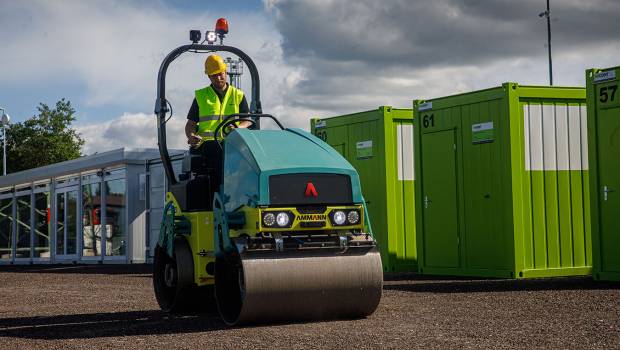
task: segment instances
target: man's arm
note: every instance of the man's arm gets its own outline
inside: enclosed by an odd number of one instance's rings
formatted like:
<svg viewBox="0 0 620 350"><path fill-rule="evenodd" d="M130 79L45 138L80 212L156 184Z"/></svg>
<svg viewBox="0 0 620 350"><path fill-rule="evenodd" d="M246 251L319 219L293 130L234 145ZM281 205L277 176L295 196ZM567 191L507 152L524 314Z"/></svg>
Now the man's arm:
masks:
<svg viewBox="0 0 620 350"><path fill-rule="evenodd" d="M250 113L250 112L246 98L244 93L244 95L243 98L239 105L239 113L242 114ZM250 126L252 124L250 123L245 121L238 123L238 127L242 128L246 128Z"/></svg>
<svg viewBox="0 0 620 350"><path fill-rule="evenodd" d="M201 141L201 136L196 135L198 120L199 120L198 111L198 105L195 97L188 113L187 120L185 127L185 133L189 144L193 146Z"/></svg>
<svg viewBox="0 0 620 350"><path fill-rule="evenodd" d="M243 114L250 113L247 100L245 94L244 95L239 105L239 113Z"/></svg>
<svg viewBox="0 0 620 350"><path fill-rule="evenodd" d="M188 144L192 145L193 146L197 144L201 141L201 137L196 134L197 123L192 120L188 119L185 126L185 133L188 140Z"/></svg>

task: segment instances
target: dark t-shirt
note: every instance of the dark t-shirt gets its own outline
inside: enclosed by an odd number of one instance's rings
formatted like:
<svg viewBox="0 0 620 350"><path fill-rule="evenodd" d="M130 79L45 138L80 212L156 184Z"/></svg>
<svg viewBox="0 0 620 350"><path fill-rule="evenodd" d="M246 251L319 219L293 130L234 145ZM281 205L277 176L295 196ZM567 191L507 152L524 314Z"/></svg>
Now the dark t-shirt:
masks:
<svg viewBox="0 0 620 350"><path fill-rule="evenodd" d="M195 97L191 106L187 116L187 119L191 120L197 123L199 122L199 108ZM249 113L249 109L245 94L244 94L243 98L239 104L239 113ZM221 103L223 99L226 92L228 88L228 84L227 88L221 93L214 89L213 88Z"/></svg>

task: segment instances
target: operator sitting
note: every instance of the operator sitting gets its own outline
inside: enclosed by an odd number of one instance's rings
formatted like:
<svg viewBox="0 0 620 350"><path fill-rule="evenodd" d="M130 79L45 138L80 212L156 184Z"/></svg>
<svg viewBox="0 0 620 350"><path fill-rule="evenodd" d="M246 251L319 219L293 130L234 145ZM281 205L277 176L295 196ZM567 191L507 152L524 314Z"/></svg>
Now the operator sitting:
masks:
<svg viewBox="0 0 620 350"><path fill-rule="evenodd" d="M187 122L185 128L185 133L191 146L196 146L201 140L210 141L214 141L214 131L219 124L227 115L240 113L249 113L248 104L243 91L232 86L227 83L226 65L221 57L217 55L209 55L205 62L205 74L207 74L211 82L210 86L195 91L195 97L187 117ZM240 122L238 126L244 128L249 126L250 122Z"/></svg>
<svg viewBox="0 0 620 350"><path fill-rule="evenodd" d="M226 65L221 57L217 55L209 55L205 62L205 71L211 82L210 86L195 91L195 97L188 114L185 130L191 153L204 155L207 168L216 170L211 173L213 189L217 189L221 181L221 148L215 140L214 133L216 128L227 115L242 113L249 113L248 103L243 91L227 83ZM240 121L236 127L246 128L252 124L246 121Z"/></svg>

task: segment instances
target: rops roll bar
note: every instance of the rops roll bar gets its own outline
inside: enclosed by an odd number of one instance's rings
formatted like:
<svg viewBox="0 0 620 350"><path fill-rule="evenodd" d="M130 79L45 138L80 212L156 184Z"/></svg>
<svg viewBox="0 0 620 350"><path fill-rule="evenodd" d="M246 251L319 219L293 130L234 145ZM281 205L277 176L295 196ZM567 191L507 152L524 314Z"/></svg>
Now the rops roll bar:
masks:
<svg viewBox="0 0 620 350"><path fill-rule="evenodd" d="M251 114L244 116L255 118L256 127L260 129L260 125L259 118L251 115L258 115L262 114L260 98L260 84L258 71L255 64L249 56L239 49L231 46L219 45L211 45L189 44L178 47L169 53L163 61L159 70L157 86L157 98L155 104L155 113L158 119L158 145L162 162L169 184L176 184L177 182L171 163L167 147L166 134L166 115L169 111L168 106L168 102L165 96L165 82L167 70L171 62L187 51L198 53L205 53L217 51L223 51L233 53L242 59L248 68L251 76L252 86L252 97L250 105L250 110Z"/></svg>

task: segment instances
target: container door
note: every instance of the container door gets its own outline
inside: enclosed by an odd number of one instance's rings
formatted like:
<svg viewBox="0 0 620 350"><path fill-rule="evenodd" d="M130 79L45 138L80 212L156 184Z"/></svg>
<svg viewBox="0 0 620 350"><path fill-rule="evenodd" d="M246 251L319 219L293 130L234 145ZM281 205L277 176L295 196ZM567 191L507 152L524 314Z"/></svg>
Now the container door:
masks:
<svg viewBox="0 0 620 350"><path fill-rule="evenodd" d="M463 192L464 214L465 220L463 241L464 267L470 268L491 270L510 269L514 264L511 260L509 235L505 234L506 202L505 189L509 186L510 178L507 168L508 160L502 147L506 139L501 136L508 124L504 122L510 118L505 113L505 101L497 99L468 105L461 107L461 112L463 127Z"/></svg>
<svg viewBox="0 0 620 350"><path fill-rule="evenodd" d="M599 99L598 124L599 179L600 190L600 232L601 266L603 271L620 271L620 254L617 253L620 246L620 129L620 93L617 81L611 84L602 84L597 87L597 98Z"/></svg>
<svg viewBox="0 0 620 350"><path fill-rule="evenodd" d="M422 134L422 156L423 196L424 258L426 267L459 267L457 207L456 151L455 133L454 129Z"/></svg>

